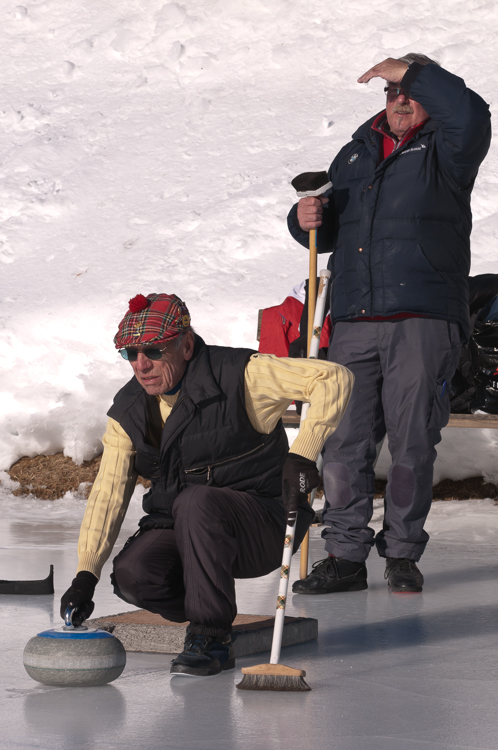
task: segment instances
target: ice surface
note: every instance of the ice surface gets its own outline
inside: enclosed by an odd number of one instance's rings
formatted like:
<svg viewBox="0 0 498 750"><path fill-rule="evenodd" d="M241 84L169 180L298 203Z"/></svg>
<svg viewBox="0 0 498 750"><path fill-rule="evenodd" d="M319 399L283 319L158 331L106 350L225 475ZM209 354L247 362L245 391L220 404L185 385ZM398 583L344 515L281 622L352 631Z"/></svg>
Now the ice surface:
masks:
<svg viewBox="0 0 498 750"><path fill-rule="evenodd" d="M491 500L434 503L427 526L432 538L420 565L427 581L422 595L392 595L387 591L382 561L373 553L368 562L369 590L361 592L310 597L291 595L288 614L318 617L319 641L284 649L282 662L306 670L312 693L255 693L235 690L241 667L268 661L269 653L238 660L235 671L204 679L171 679L169 672L170 655L129 653L124 674L111 685L97 688L50 688L31 681L22 665L22 650L29 639L39 631L59 625L58 602L74 573L77 535L84 503L65 500L48 502L0 499L0 576L13 579L43 577L54 562L56 597L0 596L2 667L0 681L0 750L66 750L123 749L164 750L260 750L295 747L323 750L495 750L497 733L496 690L498 667L495 626L498 616L498 567L495 541L498 530L498 514ZM260 614L273 613L278 585L278 571L263 578L237 582L239 611ZM96 616L133 609L112 595L107 564L96 594ZM119 543L134 531L139 511L139 497L134 498ZM318 528L311 531L311 558L318 561L324 554ZM377 502L373 526L379 529L382 507ZM298 576L299 559L294 557L291 578Z"/></svg>

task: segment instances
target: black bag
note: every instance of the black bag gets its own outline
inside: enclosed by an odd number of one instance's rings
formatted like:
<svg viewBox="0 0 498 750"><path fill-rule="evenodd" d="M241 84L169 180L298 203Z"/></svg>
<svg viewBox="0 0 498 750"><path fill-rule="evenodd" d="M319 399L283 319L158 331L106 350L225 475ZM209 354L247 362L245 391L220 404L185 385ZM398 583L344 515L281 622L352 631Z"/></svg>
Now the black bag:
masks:
<svg viewBox="0 0 498 750"><path fill-rule="evenodd" d="M450 405L452 413L472 413L475 409L498 414L498 274L483 274L469 278L469 291L470 313L472 334L468 342L462 346L460 360L451 385Z"/></svg>
<svg viewBox="0 0 498 750"><path fill-rule="evenodd" d="M498 274L482 274L469 278L469 295L470 317L472 334L468 342L462 346L459 363L451 384L450 403L452 413L472 413L475 409L498 414ZM307 347L307 309L308 281L306 281L306 301L300 323L301 334L289 347L289 357L306 357ZM318 359L327 359L327 347L322 347L319 351ZM327 300L324 318L329 311L329 304ZM299 414L302 405L298 402L296 408Z"/></svg>
<svg viewBox="0 0 498 750"><path fill-rule="evenodd" d="M472 404L472 409L485 411L494 414L498 414L498 296L495 296L479 315L476 321L473 339L475 344L477 360L477 372L475 377L476 391Z"/></svg>

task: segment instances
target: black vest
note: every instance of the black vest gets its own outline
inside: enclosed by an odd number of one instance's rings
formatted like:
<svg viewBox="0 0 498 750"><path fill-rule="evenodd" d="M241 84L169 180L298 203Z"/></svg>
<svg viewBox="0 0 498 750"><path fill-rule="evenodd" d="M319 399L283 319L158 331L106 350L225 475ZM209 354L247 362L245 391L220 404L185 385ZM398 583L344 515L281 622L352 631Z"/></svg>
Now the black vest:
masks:
<svg viewBox="0 0 498 750"><path fill-rule="evenodd" d="M244 381L245 366L253 350L208 346L196 335L193 357L187 368L177 400L161 432L159 405L155 396L149 396L134 376L118 393L108 414L121 425L130 438L136 451L135 469L143 477L151 480L152 486L143 499L143 509L150 517L150 522L162 527L173 527L172 506L179 493L189 485L198 484L230 488L269 498L281 499L282 468L288 451L287 437L281 421L270 435L261 434L252 427L245 408Z"/></svg>

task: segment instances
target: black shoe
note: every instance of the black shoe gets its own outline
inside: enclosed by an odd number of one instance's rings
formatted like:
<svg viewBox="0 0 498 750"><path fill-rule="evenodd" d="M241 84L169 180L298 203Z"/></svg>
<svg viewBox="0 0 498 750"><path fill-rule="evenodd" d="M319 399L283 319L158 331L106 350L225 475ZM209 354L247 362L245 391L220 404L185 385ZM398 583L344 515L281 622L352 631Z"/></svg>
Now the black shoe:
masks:
<svg viewBox="0 0 498 750"><path fill-rule="evenodd" d="M388 581L388 585L393 592L402 593L421 593L424 581L423 576L414 561L406 558L386 558L386 564L385 577Z"/></svg>
<svg viewBox="0 0 498 750"><path fill-rule="evenodd" d="M188 676L212 676L235 667L232 644L230 637L225 643L214 637L192 635L187 632L183 652L176 657L172 662L170 670L171 674L178 674Z"/></svg>
<svg viewBox="0 0 498 750"><path fill-rule="evenodd" d="M293 593L306 594L323 594L335 592L358 591L367 589L367 570L364 562L353 562L343 559L330 556L315 563L306 579L295 581L292 587Z"/></svg>

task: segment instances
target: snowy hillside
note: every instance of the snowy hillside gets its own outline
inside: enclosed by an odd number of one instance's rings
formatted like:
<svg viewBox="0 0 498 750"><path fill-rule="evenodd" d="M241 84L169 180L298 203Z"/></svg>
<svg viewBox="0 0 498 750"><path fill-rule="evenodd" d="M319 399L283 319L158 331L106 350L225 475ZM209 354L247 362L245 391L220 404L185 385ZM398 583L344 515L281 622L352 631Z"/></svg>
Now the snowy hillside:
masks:
<svg viewBox="0 0 498 750"><path fill-rule="evenodd" d="M310 0L197 0L166 4L161 0L48 0L20 5L1 0L0 203L0 469L7 469L19 456L61 451L78 461L92 457L99 449L106 411L115 391L129 376L129 364L119 360L111 341L129 298L138 293L175 292L188 302L196 330L211 343L254 345L258 308L278 303L307 273L307 254L287 235L286 215L295 197L289 181L300 171L326 169L336 152L360 123L383 107L382 80L361 87L355 79L379 60L412 51L430 54L476 89L497 111L496 39L498 15L495 2L439 0L405 4L385 0L326 3ZM474 193L473 273L497 272L496 249L498 234L498 152L495 144L480 172ZM497 472L493 458L497 437L477 430L444 438L437 478Z"/></svg>

